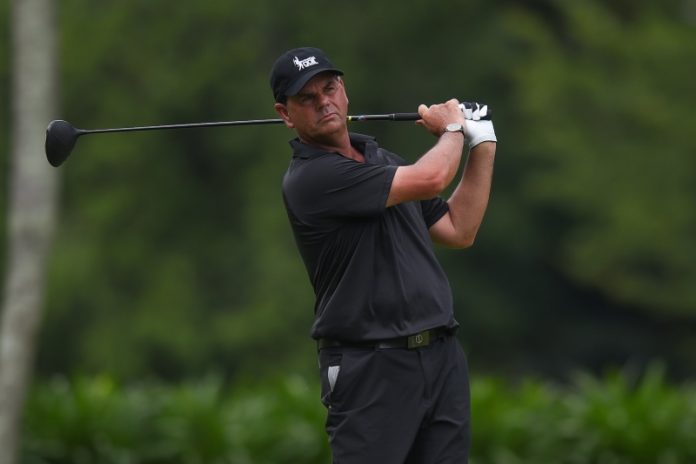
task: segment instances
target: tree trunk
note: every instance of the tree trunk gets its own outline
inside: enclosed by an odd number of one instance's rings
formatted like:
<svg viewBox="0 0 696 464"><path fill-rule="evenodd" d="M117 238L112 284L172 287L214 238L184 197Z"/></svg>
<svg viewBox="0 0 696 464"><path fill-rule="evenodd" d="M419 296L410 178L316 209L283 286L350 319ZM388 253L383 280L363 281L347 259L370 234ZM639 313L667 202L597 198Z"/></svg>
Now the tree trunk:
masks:
<svg viewBox="0 0 696 464"><path fill-rule="evenodd" d="M57 173L46 161L43 147L45 131L49 119L55 115L57 78L55 52L56 34L54 0L13 0L11 17L12 39L12 138L9 176L8 241L6 276L2 318L0 322L0 464L13 464L18 461L23 406L31 381L37 332L40 324L43 299L45 264L55 223Z"/></svg>

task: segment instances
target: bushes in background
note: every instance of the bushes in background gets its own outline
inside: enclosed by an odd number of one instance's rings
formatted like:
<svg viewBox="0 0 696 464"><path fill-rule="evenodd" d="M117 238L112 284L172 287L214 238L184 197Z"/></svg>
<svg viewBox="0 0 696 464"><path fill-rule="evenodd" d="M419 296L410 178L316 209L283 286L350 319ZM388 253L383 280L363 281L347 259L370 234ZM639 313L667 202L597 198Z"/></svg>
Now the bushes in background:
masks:
<svg viewBox="0 0 696 464"><path fill-rule="evenodd" d="M159 385L121 386L106 377L69 381L60 379L36 386L27 403L22 464L54 463L183 464L237 464L330 463L330 454L323 426L325 415L315 384L298 377L281 379L261 385L227 388L216 378L180 385ZM641 378L632 380L624 373L615 373L600 379L581 374L569 385L562 386L531 380L512 386L493 378L475 379L472 385L473 435L472 464L565 463L630 464L672 464L696 462L696 385L673 386L666 383L660 369L652 368Z"/></svg>
<svg viewBox="0 0 696 464"><path fill-rule="evenodd" d="M158 464L191 464L324 463L329 453L323 430L323 412L317 402L315 392L301 378L289 378L255 388L247 387L227 392L216 378L178 386L152 385L121 387L105 377L68 382L61 379L36 387L27 404L22 464L54 463L75 464L99 463Z"/></svg>
<svg viewBox="0 0 696 464"><path fill-rule="evenodd" d="M561 388L530 380L513 389L498 380L488 378L472 384L473 415L473 444L474 464L518 464L522 463L555 464L671 464L696 462L696 385L673 386L666 383L661 368L654 366L640 379L631 379L629 375L616 372L599 379L583 374L577 375L571 386Z"/></svg>

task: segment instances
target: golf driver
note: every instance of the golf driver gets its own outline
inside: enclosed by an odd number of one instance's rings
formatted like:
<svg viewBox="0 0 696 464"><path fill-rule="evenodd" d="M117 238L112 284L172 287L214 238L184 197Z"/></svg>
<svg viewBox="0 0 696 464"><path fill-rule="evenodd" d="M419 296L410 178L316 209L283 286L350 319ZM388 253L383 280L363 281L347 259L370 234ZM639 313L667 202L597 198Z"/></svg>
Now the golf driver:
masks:
<svg viewBox="0 0 696 464"><path fill-rule="evenodd" d="M71 154L79 137L84 135L113 132L125 132L157 130L227 126L276 124L283 124L283 119L257 119L251 120L209 122L175 124L98 129L81 129L64 120L54 120L49 123L46 133L45 150L48 161L52 166L57 167L64 163ZM414 121L420 119L419 113L393 113L389 114L375 114L348 116L347 121L374 121L378 120L399 121ZM459 104L467 119L490 119L491 112L487 105L464 102Z"/></svg>

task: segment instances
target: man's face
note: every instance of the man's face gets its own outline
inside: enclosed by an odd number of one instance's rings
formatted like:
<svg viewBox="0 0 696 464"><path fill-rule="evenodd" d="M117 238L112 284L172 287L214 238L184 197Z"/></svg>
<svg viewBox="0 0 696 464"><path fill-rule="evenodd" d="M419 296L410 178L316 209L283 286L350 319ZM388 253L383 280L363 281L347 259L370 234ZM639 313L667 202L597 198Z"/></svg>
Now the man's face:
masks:
<svg viewBox="0 0 696 464"><path fill-rule="evenodd" d="M326 72L313 77L300 91L297 95L289 97L285 105L276 102L275 108L284 120L287 126L296 130L301 140L311 143L329 144L346 129L346 122L348 107L348 101L343 83L339 76Z"/></svg>

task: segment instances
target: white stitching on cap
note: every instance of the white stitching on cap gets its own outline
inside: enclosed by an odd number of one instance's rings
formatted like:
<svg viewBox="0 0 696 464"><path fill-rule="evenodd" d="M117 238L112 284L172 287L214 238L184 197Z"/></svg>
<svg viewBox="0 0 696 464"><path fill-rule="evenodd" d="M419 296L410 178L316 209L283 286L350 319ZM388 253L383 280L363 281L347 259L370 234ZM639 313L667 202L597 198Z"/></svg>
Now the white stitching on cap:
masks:
<svg viewBox="0 0 696 464"><path fill-rule="evenodd" d="M300 60L296 55L293 60L293 62L297 67L300 71L305 68L319 64L316 60L315 56L312 56L302 60Z"/></svg>

